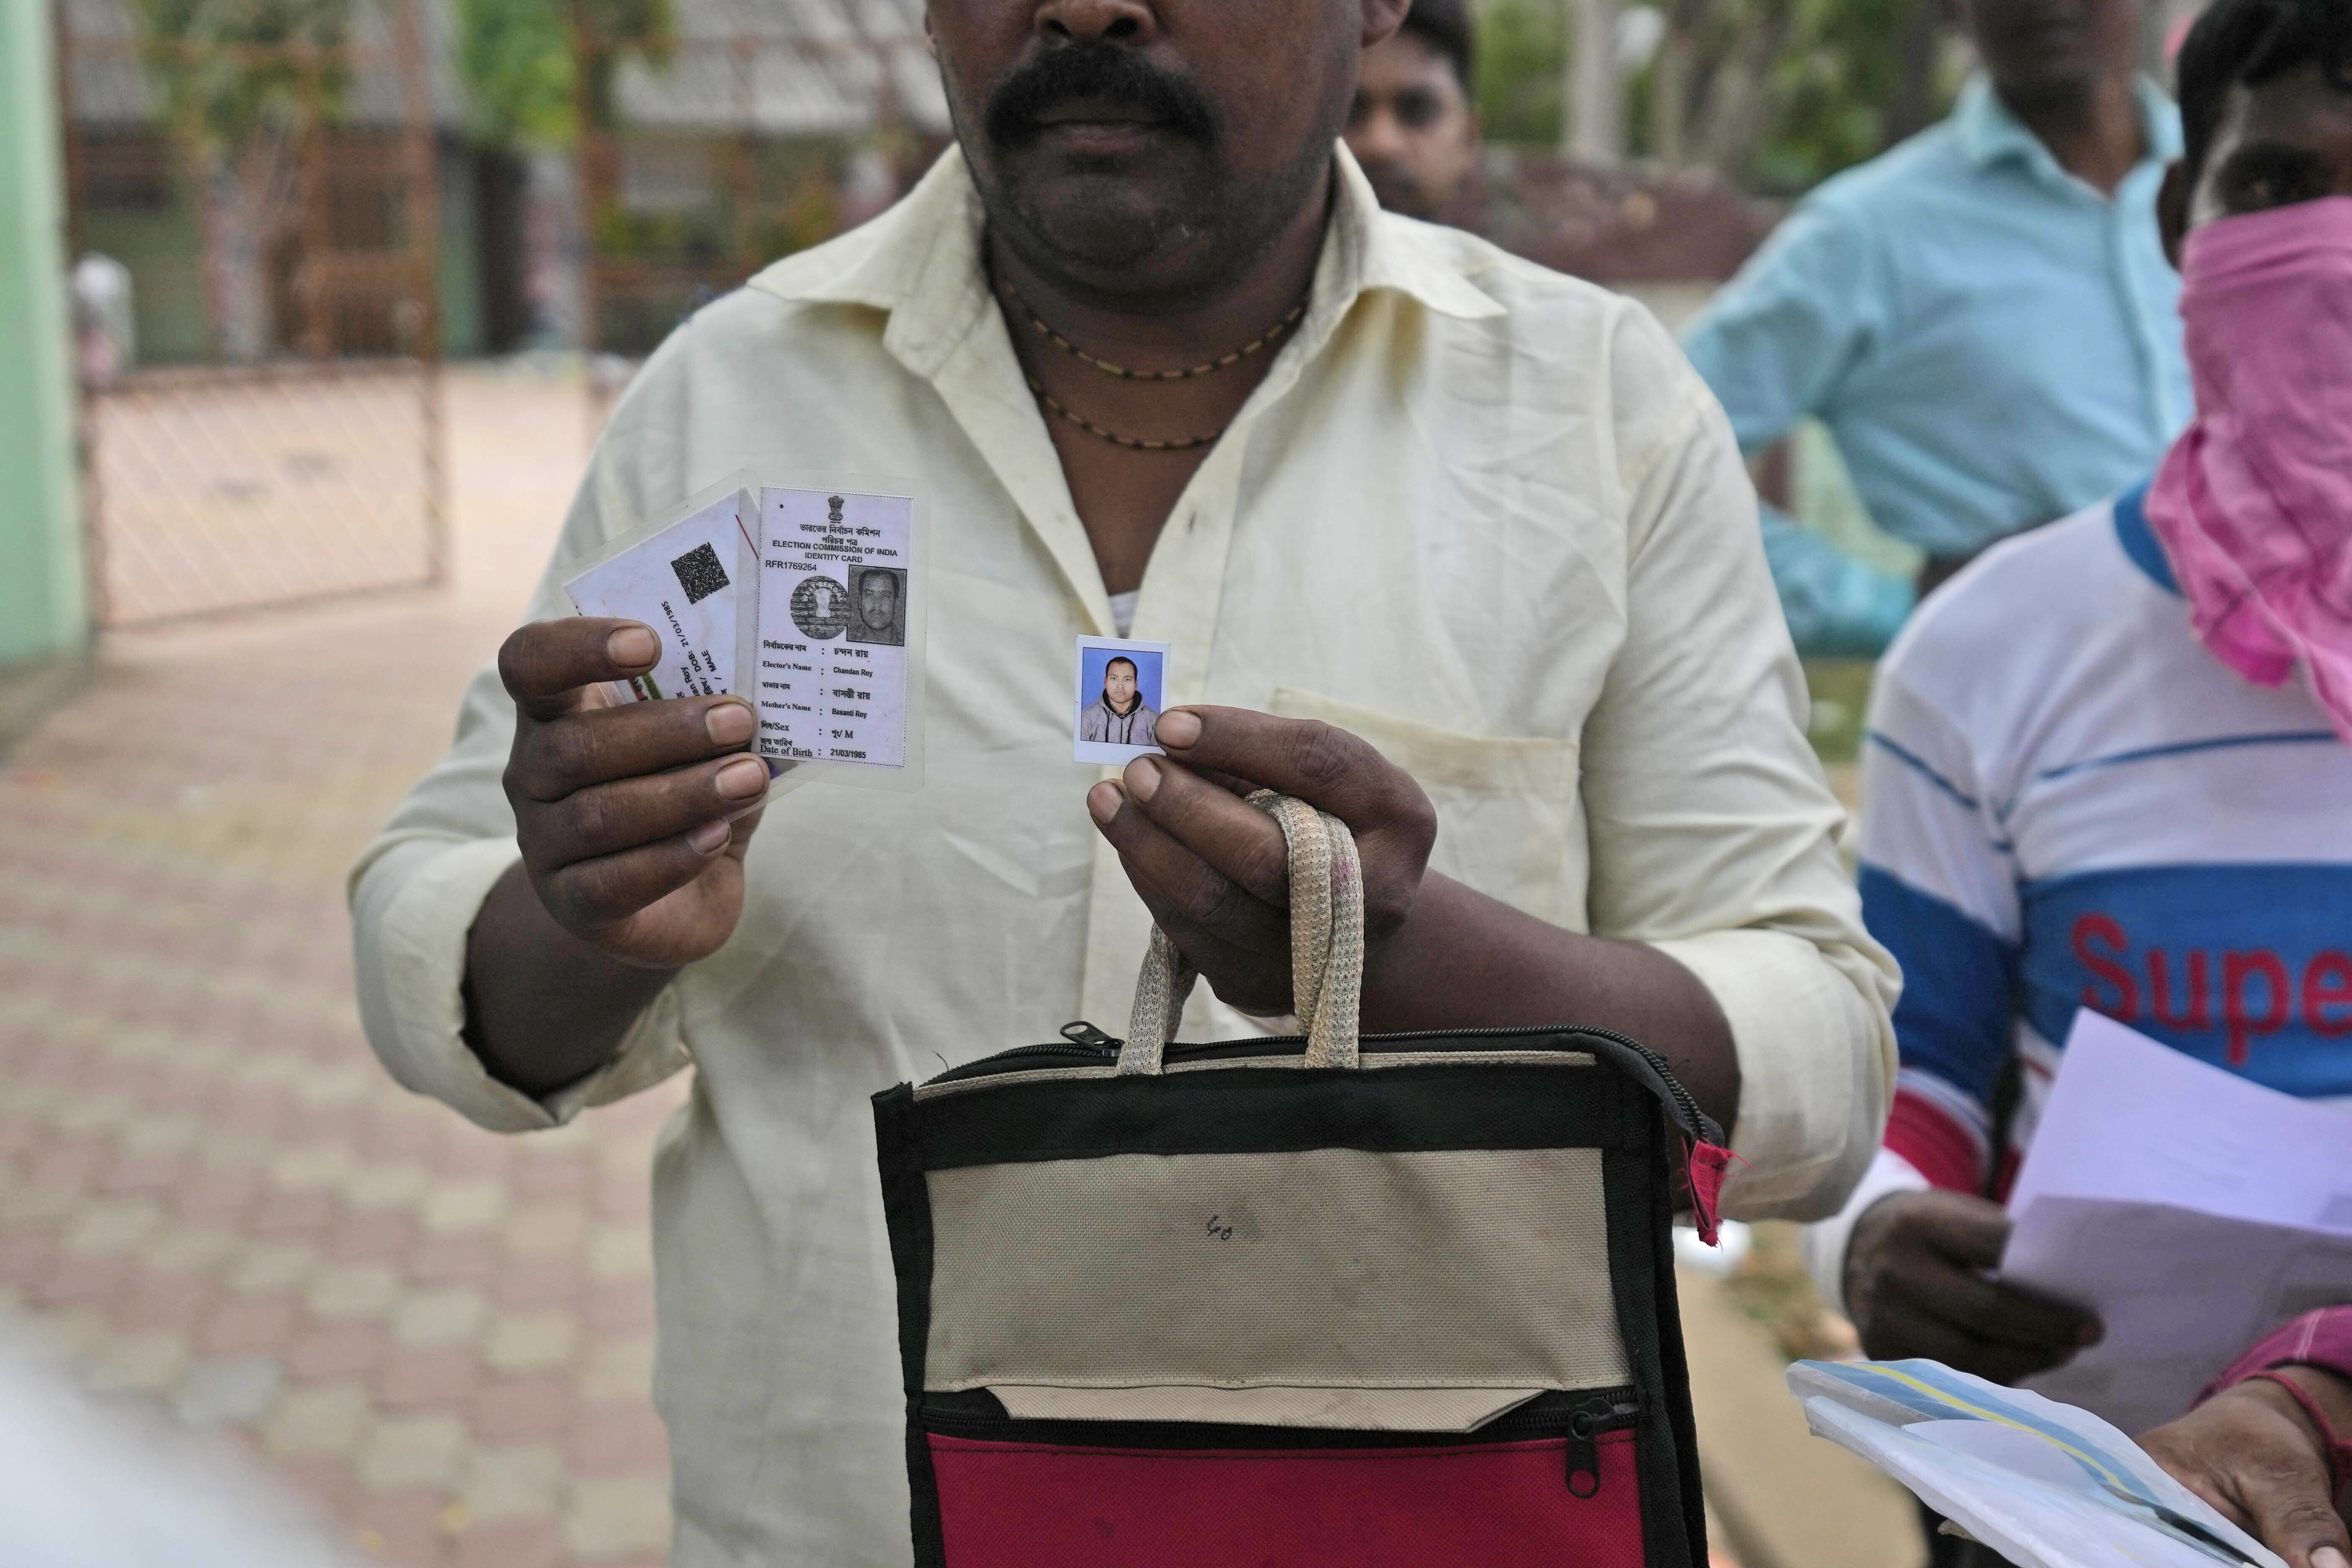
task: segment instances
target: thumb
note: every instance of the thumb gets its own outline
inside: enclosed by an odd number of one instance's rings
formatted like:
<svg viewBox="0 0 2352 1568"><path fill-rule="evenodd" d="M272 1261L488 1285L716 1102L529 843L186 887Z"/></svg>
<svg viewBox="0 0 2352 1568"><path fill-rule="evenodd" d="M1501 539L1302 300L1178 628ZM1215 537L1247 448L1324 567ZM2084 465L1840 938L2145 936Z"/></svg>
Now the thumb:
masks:
<svg viewBox="0 0 2352 1568"><path fill-rule="evenodd" d="M2011 1219L1999 1205L1962 1194L1938 1194L1928 1233L1931 1245L1952 1263L1968 1269L1990 1269L1998 1266L2011 1227Z"/></svg>
<svg viewBox="0 0 2352 1568"><path fill-rule="evenodd" d="M2352 1540L2328 1493L2326 1469L2315 1458L2310 1465L2273 1470L2248 1488L2245 1499L2257 1537L2286 1559L2290 1568L2352 1568Z"/></svg>

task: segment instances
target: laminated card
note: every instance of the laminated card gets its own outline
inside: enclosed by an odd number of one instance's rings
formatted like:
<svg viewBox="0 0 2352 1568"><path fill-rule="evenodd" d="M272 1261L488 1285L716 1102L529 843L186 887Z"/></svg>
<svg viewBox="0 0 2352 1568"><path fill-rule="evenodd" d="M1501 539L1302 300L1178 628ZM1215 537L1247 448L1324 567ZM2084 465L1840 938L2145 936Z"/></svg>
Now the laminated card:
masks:
<svg viewBox="0 0 2352 1568"><path fill-rule="evenodd" d="M921 669L923 569L918 558L918 502L910 494L873 493L845 485L839 488L764 488L761 501L761 580L756 700L760 715L758 751L772 761L842 765L883 782L884 771L907 772L917 742L915 720ZM867 782L844 771L835 782Z"/></svg>
<svg viewBox="0 0 2352 1568"><path fill-rule="evenodd" d="M754 499L746 474L688 503L687 515L632 531L614 541L563 585L581 615L639 620L654 629L663 646L654 668L625 682L608 683L615 698L623 701L736 693L740 634L752 613L758 563Z"/></svg>

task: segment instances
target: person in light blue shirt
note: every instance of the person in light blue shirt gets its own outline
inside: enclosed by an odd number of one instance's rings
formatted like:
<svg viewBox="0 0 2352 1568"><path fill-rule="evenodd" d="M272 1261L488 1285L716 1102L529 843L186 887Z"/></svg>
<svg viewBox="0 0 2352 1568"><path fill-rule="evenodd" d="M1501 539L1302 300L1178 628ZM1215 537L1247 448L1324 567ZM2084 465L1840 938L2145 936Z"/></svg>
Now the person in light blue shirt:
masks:
<svg viewBox="0 0 2352 1568"><path fill-rule="evenodd" d="M2193 411L2177 308L2178 279L2158 245L2154 205L2164 166L2181 151L2177 110L2137 69L2140 14L2137 0L1972 0L1967 18L1984 65L1947 120L1813 191L1686 332L1685 350L1726 407L1744 451L1766 449L1809 416L1828 426L1861 499L1878 528L1927 552L1919 585L1928 587L1999 538L2074 513L2147 474ZM1765 543L1793 635L1803 653L1874 655L1890 640L1915 600L1915 585L1869 567L1767 507Z"/></svg>

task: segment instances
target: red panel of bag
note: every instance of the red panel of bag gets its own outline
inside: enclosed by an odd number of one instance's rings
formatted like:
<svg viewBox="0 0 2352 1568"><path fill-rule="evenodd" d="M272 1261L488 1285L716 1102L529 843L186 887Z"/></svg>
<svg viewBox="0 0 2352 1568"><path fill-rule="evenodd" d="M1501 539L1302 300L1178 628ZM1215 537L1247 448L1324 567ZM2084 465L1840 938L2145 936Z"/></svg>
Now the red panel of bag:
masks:
<svg viewBox="0 0 2352 1568"><path fill-rule="evenodd" d="M1643 1568L1633 1432L1599 1434L1599 1488L1580 1500L1569 1489L1564 1440L1556 1439L1442 1447L1289 1450L1087 1449L929 1436L949 1568Z"/></svg>

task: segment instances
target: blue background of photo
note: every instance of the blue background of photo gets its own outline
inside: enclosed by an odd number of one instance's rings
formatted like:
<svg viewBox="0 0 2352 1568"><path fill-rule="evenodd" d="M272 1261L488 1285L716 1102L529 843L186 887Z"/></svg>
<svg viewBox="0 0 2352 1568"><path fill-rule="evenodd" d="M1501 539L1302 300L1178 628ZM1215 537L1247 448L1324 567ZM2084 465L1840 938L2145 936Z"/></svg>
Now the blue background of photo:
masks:
<svg viewBox="0 0 2352 1568"><path fill-rule="evenodd" d="M1163 668L1165 656L1158 652L1101 647L1082 647L1077 706L1082 709L1096 702L1102 695L1105 668L1112 658L1124 658L1131 659L1137 667L1138 681L1144 701L1157 712L1164 711Z"/></svg>

